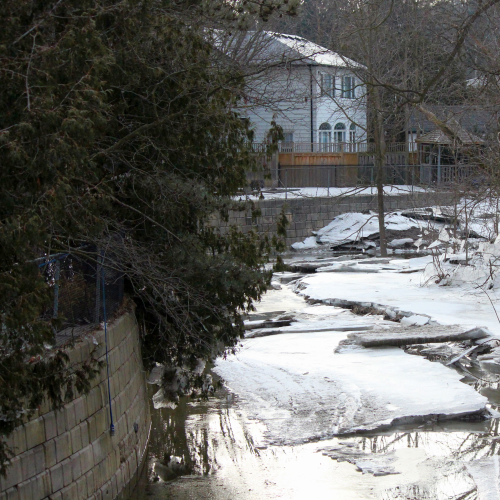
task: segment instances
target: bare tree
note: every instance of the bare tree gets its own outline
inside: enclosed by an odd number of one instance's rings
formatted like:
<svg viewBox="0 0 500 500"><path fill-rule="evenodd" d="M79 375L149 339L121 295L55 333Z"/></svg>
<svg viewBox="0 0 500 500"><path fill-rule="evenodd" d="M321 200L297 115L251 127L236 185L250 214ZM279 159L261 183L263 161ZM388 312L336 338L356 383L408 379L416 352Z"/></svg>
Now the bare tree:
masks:
<svg viewBox="0 0 500 500"><path fill-rule="evenodd" d="M383 184L387 142L403 136L408 144L407 127L408 116L413 107L423 112L444 132L454 137L453 131L429 109L429 104L461 102L464 98L467 65L463 57L477 22L482 22L489 11L495 8L500 0L491 0L477 4L472 2L434 2L427 0L411 0L399 2L392 0L331 0L321 7L329 16L328 21L329 47L343 55L349 68L356 76L359 86L358 99L368 99L369 117L365 132L374 144L374 154L378 200L381 254L387 255L385 235ZM340 94L338 105L345 105ZM362 64L352 64L348 61L355 61Z"/></svg>

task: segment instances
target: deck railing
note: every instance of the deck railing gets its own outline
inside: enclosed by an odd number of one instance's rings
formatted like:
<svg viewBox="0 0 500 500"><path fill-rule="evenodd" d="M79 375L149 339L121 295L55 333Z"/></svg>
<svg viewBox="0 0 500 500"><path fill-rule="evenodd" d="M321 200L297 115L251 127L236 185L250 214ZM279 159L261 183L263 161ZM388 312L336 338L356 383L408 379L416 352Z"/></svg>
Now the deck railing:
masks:
<svg viewBox="0 0 500 500"><path fill-rule="evenodd" d="M340 154L345 153L362 153L371 154L375 153L376 147L374 143L360 142L280 142L278 145L278 151L281 153L336 153ZM405 143L392 143L386 145L386 153L405 153L407 148ZM265 143L252 143L252 150L257 153L262 153L266 152L269 145Z"/></svg>
<svg viewBox="0 0 500 500"><path fill-rule="evenodd" d="M277 168L275 177L276 187L287 188L299 188L310 187L325 188L367 186L376 186L377 170L374 165L289 165L280 163ZM387 185L399 185L428 187L437 186L465 186L476 187L485 182L481 167L476 164L464 164L440 166L421 164L414 165L394 164L383 167L383 183ZM253 171L248 179L249 185L258 185L262 187L266 184L262 173Z"/></svg>
<svg viewBox="0 0 500 500"><path fill-rule="evenodd" d="M316 187L331 188L335 187L372 186L376 184L377 170L373 165L320 165L285 165L281 164L278 171L278 184L282 187ZM423 186L452 185L468 185L475 186L482 182L480 165L471 164L449 165L440 167L428 165L400 165L386 165L383 169L383 183L391 185Z"/></svg>

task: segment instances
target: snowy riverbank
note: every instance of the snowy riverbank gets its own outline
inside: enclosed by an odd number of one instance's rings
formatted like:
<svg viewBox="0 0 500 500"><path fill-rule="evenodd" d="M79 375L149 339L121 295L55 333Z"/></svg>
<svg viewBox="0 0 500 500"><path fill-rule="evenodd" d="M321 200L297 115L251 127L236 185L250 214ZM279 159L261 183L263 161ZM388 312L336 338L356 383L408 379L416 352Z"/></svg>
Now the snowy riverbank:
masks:
<svg viewBox="0 0 500 500"><path fill-rule="evenodd" d="M471 387L460 382L463 376L450 368L417 356L412 356L397 347L373 348L354 347L334 353L339 344L349 333L338 330L365 331L371 328L397 330L401 326L376 315L360 316L342 308L318 304L298 308L295 300L289 309L283 300L278 308L287 312L277 316L292 318L293 322L288 326L282 327L272 336L245 339L237 355L218 361L215 370L225 381L230 390L239 395L245 412L267 425L266 443L295 444L311 440L326 439L339 434L384 428L392 424L438 418L451 418L484 410L487 400ZM333 298L385 304L404 310L429 315L445 325L459 323L475 326L486 323L477 311L489 312L487 305L474 298L452 294L443 302L441 289L434 291L420 286L419 274L400 274L395 271L374 273L325 272L308 275L289 285L282 284L282 290L274 290L262 306L266 313L270 314L269 301L294 289L304 296L318 300ZM412 267L412 261L398 261L400 270L406 263ZM496 327L493 317L489 316L486 324Z"/></svg>
<svg viewBox="0 0 500 500"><path fill-rule="evenodd" d="M296 286L298 293L311 299L322 300L334 298L346 300L376 303L415 313L428 315L440 324L460 324L472 327L477 326L486 326L494 336L500 338L500 325L495 310L486 294L473 285L456 287L441 287L434 284L426 286L427 277L422 273L405 273L380 270L384 265L372 264L371 269L378 268L379 272L366 273L346 272L322 272L306 276L299 281ZM412 265L412 261L400 261L394 263L407 263L409 269ZM418 259L418 263L427 260L431 263L431 257ZM490 293L490 297L495 300L497 295ZM343 262L342 265L347 267L347 263Z"/></svg>
<svg viewBox="0 0 500 500"><path fill-rule="evenodd" d="M321 266L315 274L283 273L275 275L274 288L265 295L248 322L248 335L237 354L217 361L215 372L222 376L229 393L217 393L221 401L191 402L185 407L191 412L185 421L188 448L201 477L186 476L166 488L161 481L154 484L155 500L197 498L228 499L287 498L301 500L311 494L316 498L392 500L407 498L442 500L465 498L471 492L479 500L499 499L497 463L493 457L499 437L498 419L456 419L459 415L480 413L486 407L497 411L500 400L498 377L492 376L475 383L465 384L463 375L452 368L394 347L368 348L345 346L337 351L338 344L355 330L369 335L372 329L397 334L404 326L374 313L369 314L305 300L305 295L359 299L363 290L370 302L390 302L395 309L425 313L443 321L442 313L453 323L462 322L463 299L469 299L470 324L478 324L478 301L447 287L420 287L420 273L429 263L429 257L407 260L338 258L322 252L302 256L292 261L302 268ZM448 298L455 308L441 307L433 291L452 294ZM172 423L171 410L164 409L166 422ZM464 347L455 343L450 351L463 352ZM169 453L182 456L176 447L166 448ZM348 434L363 429L363 434ZM417 302L423 308L415 311Z"/></svg>
<svg viewBox="0 0 500 500"><path fill-rule="evenodd" d="M303 188L295 188L263 189L261 194L257 195L249 195L248 199L254 200L265 199L280 199L309 198L340 197L371 195L377 195L377 187L332 187L328 188L320 187L305 187ZM419 187L408 185L396 185L392 186L384 186L384 193L387 195L404 195L415 192L427 192L430 190Z"/></svg>

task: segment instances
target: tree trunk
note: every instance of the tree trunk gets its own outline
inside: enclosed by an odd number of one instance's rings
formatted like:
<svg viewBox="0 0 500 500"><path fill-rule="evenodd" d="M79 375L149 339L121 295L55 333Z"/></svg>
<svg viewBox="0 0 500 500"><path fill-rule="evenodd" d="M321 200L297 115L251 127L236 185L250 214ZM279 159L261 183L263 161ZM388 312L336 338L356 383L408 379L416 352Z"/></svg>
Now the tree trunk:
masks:
<svg viewBox="0 0 500 500"><path fill-rule="evenodd" d="M375 143L375 164L376 170L377 202L379 224L380 246L380 254L383 258L387 256L387 244L385 228L384 186L384 171L386 156L386 148L384 132L383 118L380 109L380 104L379 91L377 87L372 87L371 91L373 100L373 127Z"/></svg>
<svg viewBox="0 0 500 500"><path fill-rule="evenodd" d="M387 244L385 228L385 215L384 202L383 179L384 161L379 160L377 167L377 203L379 223L380 245L380 254L383 258L387 256Z"/></svg>

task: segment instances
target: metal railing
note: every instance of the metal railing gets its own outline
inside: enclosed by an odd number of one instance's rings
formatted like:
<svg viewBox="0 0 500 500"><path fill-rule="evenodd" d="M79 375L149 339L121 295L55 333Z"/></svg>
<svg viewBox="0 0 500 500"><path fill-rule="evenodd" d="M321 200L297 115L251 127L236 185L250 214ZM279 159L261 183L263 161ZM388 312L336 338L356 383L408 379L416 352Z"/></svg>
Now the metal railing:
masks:
<svg viewBox="0 0 500 500"><path fill-rule="evenodd" d="M283 142L278 143L278 152L283 153L369 153L375 153L375 144L364 142ZM407 152L407 148L406 143L392 143L386 145L386 153L403 153ZM267 151L268 144L264 143L253 143L252 146L254 152L262 153Z"/></svg>
<svg viewBox="0 0 500 500"><path fill-rule="evenodd" d="M376 186L377 168L371 165L358 165L354 166L344 165L278 165L278 186L284 188L297 188L312 187L325 188L367 186ZM402 165L386 165L383 170L383 184L388 185L399 185L428 187L470 183L475 186L482 181L480 166L474 164L438 166L426 165Z"/></svg>
<svg viewBox="0 0 500 500"><path fill-rule="evenodd" d="M107 259L97 251L93 251L87 247L85 251L86 256L71 253L46 256L37 261L38 266L52 293L51 307L47 308L42 315L47 321L56 320L56 339L58 346L96 327L103 321L105 314L109 319L123 303L124 293L124 279L123 274L106 265Z"/></svg>

